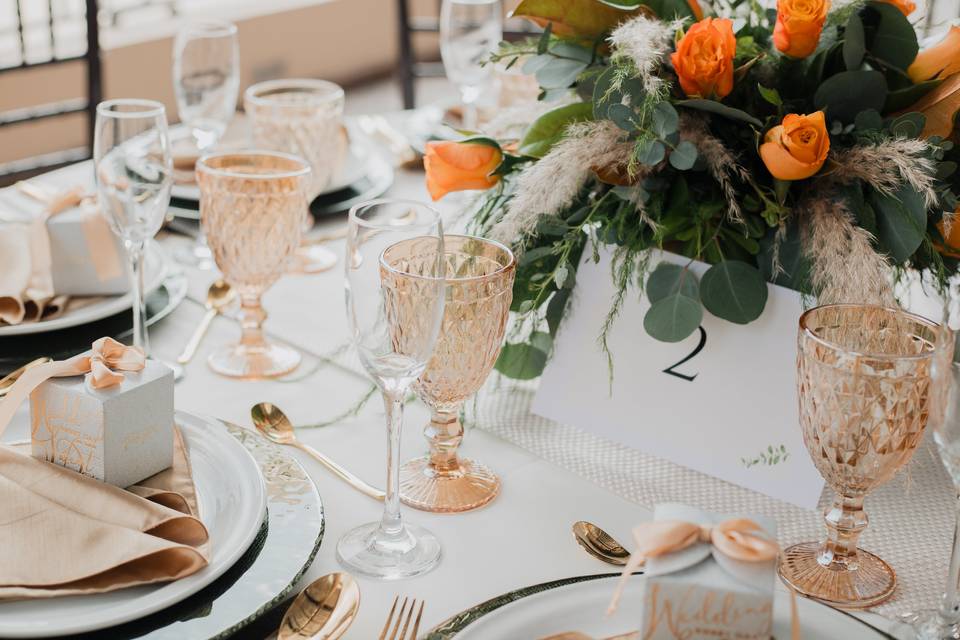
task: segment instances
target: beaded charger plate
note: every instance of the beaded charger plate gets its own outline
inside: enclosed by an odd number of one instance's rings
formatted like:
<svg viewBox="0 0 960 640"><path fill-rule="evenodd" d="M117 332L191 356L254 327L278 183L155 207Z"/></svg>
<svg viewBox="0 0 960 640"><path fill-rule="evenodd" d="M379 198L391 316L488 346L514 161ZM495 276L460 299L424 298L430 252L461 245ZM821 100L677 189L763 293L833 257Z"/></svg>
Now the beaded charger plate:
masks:
<svg viewBox="0 0 960 640"><path fill-rule="evenodd" d="M605 610L614 591L619 574L604 574L569 578L527 587L498 596L453 616L428 632L424 640L488 640L494 638L509 638L519 640L532 640L567 631L579 631L598 638L627 633L637 628L639 614L637 605L642 597L645 577L634 574L625 589L617 613L605 617ZM870 626L850 614L804 598L798 598L799 621L803 640L860 640L891 639L895 637ZM773 639L786 639L790 637L789 593L778 589L775 598Z"/></svg>

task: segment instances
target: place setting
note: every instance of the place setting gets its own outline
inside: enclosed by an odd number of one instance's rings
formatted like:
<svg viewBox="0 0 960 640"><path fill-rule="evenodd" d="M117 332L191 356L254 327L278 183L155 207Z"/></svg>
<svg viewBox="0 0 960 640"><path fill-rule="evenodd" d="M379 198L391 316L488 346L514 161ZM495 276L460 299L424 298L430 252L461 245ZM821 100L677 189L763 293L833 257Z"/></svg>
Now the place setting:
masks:
<svg viewBox="0 0 960 640"><path fill-rule="evenodd" d="M288 59L263 63L259 39L280 38L267 21L176 16L162 83L169 99L119 81L91 105L89 160L2 183L0 203L0 637L105 639L450 640L947 639L960 637L960 518L958 512L960 425L960 234L954 226L960 190L960 26L936 24L934 6L879 0L832 7L827 0L744 4L522 0L508 13L500 0L444 0L429 22L399 11L402 77L417 75L411 34L436 30L435 54L445 68L444 97L418 109L365 113L350 100L380 104L384 94L354 87L346 72L325 79ZM323 3L300 10L325 13L328 27L351 3ZM111 58L134 55L112 43Z"/></svg>

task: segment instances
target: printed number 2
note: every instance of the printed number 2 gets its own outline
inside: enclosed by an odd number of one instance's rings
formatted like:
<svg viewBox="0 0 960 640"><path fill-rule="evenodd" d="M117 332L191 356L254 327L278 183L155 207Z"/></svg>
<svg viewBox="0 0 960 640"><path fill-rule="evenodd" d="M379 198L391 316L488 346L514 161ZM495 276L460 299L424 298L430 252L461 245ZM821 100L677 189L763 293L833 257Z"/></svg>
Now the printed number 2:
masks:
<svg viewBox="0 0 960 640"><path fill-rule="evenodd" d="M704 328L700 325L699 329L700 335L700 339L694 350L682 359L669 367L663 370L663 372L691 382L696 378L698 374L688 375L674 371L675 368L689 361L703 349L706 343L707 335Z"/></svg>

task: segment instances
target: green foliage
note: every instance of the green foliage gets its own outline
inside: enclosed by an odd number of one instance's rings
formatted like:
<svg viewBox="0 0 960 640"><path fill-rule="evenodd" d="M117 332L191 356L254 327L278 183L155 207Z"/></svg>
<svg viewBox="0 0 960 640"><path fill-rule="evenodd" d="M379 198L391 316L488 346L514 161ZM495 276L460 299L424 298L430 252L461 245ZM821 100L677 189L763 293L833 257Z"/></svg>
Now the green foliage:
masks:
<svg viewBox="0 0 960 640"><path fill-rule="evenodd" d="M887 83L882 73L871 70L862 71L845 71L832 76L821 84L814 95L813 102L816 108L824 111L829 119L848 123L853 122L859 112L871 109L877 111L883 109L887 93Z"/></svg>
<svg viewBox="0 0 960 640"><path fill-rule="evenodd" d="M551 147L563 137L564 130L572 123L591 119L593 112L592 104L586 103L574 103L555 108L543 114L530 125L520 142L518 150L520 154L536 158L541 158L548 153Z"/></svg>
<svg viewBox="0 0 960 640"><path fill-rule="evenodd" d="M757 268L747 263L735 260L725 260L712 266L701 279L701 299L705 308L718 317L739 324L746 324L758 318L764 309L768 294L766 282Z"/></svg>
<svg viewBox="0 0 960 640"><path fill-rule="evenodd" d="M702 321L703 308L699 300L677 293L668 296L652 304L644 317L644 327L648 334L658 340L665 342L677 342L683 340L694 332Z"/></svg>

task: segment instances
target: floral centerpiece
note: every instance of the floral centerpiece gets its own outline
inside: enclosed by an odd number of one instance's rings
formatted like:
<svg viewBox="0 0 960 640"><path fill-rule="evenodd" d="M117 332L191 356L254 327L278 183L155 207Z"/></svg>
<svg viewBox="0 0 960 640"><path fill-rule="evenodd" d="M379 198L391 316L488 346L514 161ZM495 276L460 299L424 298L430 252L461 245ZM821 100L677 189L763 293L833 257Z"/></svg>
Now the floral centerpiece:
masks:
<svg viewBox="0 0 960 640"><path fill-rule="evenodd" d="M906 269L922 271L940 288L957 272L960 233L952 235L951 222L960 186L955 169L960 156L951 139L960 102L960 28L954 26L942 42L923 51L908 17L913 2L868 0L830 7L830 0L780 0L777 10L763 8L754 0L715 0L709 7L694 0L523 0L515 11L545 27L541 37L520 43L504 43L491 59L536 76L544 103L559 99L513 138L473 135L459 142L430 142L425 158L428 188L435 200L454 190L485 189L472 221L479 232L511 245L519 256L513 306L526 330L505 346L497 366L507 377L532 378L542 371L584 259L611 250L616 291L605 327L598 327L601 344L632 286L651 301L643 327L655 339L678 342L697 330L705 310L732 323L748 324L763 313L769 281L831 301L892 303L895 274ZM711 265L700 279L686 266L651 260L651 249L662 249Z"/></svg>

